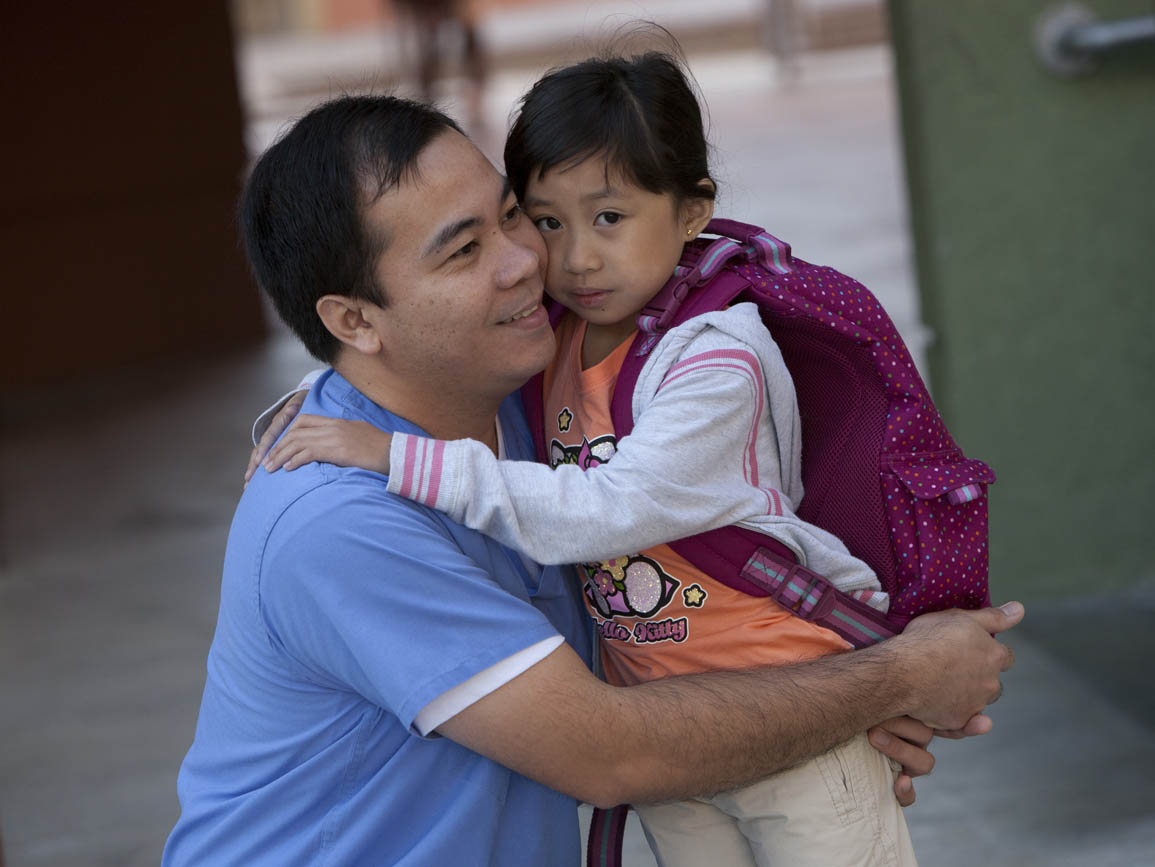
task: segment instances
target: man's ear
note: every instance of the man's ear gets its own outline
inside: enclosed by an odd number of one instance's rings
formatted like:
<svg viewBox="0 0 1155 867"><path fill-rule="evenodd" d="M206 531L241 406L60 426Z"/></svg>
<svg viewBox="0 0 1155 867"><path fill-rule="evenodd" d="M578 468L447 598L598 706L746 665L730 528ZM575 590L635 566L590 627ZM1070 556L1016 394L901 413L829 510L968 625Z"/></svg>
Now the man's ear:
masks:
<svg viewBox="0 0 1155 867"><path fill-rule="evenodd" d="M681 207L681 215L688 239L694 237L704 230L713 216L714 210L714 202L712 198L702 197L691 197L684 200ZM715 185L709 178L699 181L698 186L705 191L715 192Z"/></svg>
<svg viewBox="0 0 1155 867"><path fill-rule="evenodd" d="M365 309L371 302L342 295L331 294L321 297L316 304L316 311L326 328L342 343L366 355L376 355L381 350L381 342L376 330L365 316Z"/></svg>

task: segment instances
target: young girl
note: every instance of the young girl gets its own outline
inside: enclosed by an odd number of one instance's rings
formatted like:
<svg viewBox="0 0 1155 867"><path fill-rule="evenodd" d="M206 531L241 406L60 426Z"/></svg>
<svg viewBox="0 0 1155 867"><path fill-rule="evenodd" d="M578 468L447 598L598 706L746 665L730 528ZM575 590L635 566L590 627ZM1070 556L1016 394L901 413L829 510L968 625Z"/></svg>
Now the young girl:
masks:
<svg viewBox="0 0 1155 867"><path fill-rule="evenodd" d="M321 460L391 473L388 487L547 563L583 562L584 595L601 637L605 680L623 686L678 674L789 663L847 649L837 634L793 616L768 599L744 595L694 568L663 542L735 522L779 539L806 565L845 591L862 593L880 608L887 604L874 574L831 535L793 515L802 494L800 429L792 380L755 306L747 303L697 317L670 331L652 352L633 393L634 432L618 442L610 418L610 398L642 308L669 280L687 242L701 232L712 217L714 194L699 106L676 60L652 52L632 58L593 59L546 74L526 95L504 151L511 186L548 246L547 292L568 310L557 330L558 350L544 377L544 420L551 467L497 460L487 446L473 441L438 442L333 419L300 418L265 461L268 470ZM749 865L914 864L914 856L901 810L892 794L893 770L862 735L821 756L744 790L681 803L637 807L647 838L662 865Z"/></svg>

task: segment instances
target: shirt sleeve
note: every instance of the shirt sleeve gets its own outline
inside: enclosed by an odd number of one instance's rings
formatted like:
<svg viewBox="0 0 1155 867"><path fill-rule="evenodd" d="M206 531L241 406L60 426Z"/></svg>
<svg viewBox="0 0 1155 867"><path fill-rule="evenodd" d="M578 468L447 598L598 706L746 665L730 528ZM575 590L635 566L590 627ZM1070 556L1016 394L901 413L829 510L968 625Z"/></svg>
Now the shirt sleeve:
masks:
<svg viewBox="0 0 1155 867"><path fill-rule="evenodd" d="M416 715L413 725L421 735L427 736L444 723L476 702L512 680L542 660L565 642L559 635L541 641L498 662L462 683L435 698Z"/></svg>
<svg viewBox="0 0 1155 867"><path fill-rule="evenodd" d="M478 549L494 553L492 561L465 553L438 517L387 494L378 481L367 481L337 503L315 492L295 504L270 535L260 578L260 612L272 643L279 646L304 678L328 689L351 690L392 713L413 730L417 714L435 699L499 663L543 641L561 638L554 626L529 602L524 584L499 546L487 542ZM489 691L504 683L490 680ZM507 681L521 672L507 673Z"/></svg>
<svg viewBox="0 0 1155 867"><path fill-rule="evenodd" d="M692 342L638 418L632 434L618 441L616 454L608 463L583 471L572 464L551 468L531 462L497 461L484 445L468 440L447 442L401 435L392 441L390 490L446 512L454 519L523 551L543 563L558 563L605 559L757 516L784 514L794 508L780 492L777 434L766 405L767 389L760 351L736 339L720 343L714 339L709 352Z"/></svg>

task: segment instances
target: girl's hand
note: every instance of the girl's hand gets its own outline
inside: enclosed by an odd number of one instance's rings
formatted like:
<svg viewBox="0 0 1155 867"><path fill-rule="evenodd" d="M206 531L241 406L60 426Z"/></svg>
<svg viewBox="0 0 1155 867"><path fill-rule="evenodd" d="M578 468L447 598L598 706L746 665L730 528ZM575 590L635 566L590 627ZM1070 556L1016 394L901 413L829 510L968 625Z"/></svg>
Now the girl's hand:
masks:
<svg viewBox="0 0 1155 867"><path fill-rule="evenodd" d="M894 784L894 793L901 806L906 807L914 803L915 797L913 778L929 773L935 762L928 748L935 731L922 723L909 717L901 717L888 720L868 732L869 740L874 747L889 758L893 767L902 766Z"/></svg>
<svg viewBox="0 0 1155 867"><path fill-rule="evenodd" d="M272 419L250 454L250 458L244 476L246 486L251 479L255 471L273 444L294 418L297 414L308 393L308 389L302 389L288 398L285 403Z"/></svg>
<svg viewBox="0 0 1155 867"><path fill-rule="evenodd" d="M345 467L357 467L385 474L390 470L389 455L392 436L369 423L306 414L301 416L275 447L268 454L262 464L268 472L283 468L290 471L311 462L318 461Z"/></svg>
<svg viewBox="0 0 1155 867"><path fill-rule="evenodd" d="M913 778L930 773L936 761L928 749L931 739L935 736L956 739L985 734L990 731L992 723L989 717L982 713L974 715L961 730L936 730L908 716L889 719L868 731L870 743L893 762L901 766L901 771L895 780L894 793L901 806L906 807L915 802Z"/></svg>

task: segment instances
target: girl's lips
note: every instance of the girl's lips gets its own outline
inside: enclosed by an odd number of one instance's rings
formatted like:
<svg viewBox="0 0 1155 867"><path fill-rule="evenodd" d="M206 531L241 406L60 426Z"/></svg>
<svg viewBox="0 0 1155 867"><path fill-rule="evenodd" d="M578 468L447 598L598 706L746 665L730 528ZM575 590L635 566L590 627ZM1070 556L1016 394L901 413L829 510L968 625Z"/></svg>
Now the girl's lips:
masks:
<svg viewBox="0 0 1155 867"><path fill-rule="evenodd" d="M571 293L576 305L583 307L592 308L602 306L610 294L608 290L599 290L599 291L580 293Z"/></svg>

